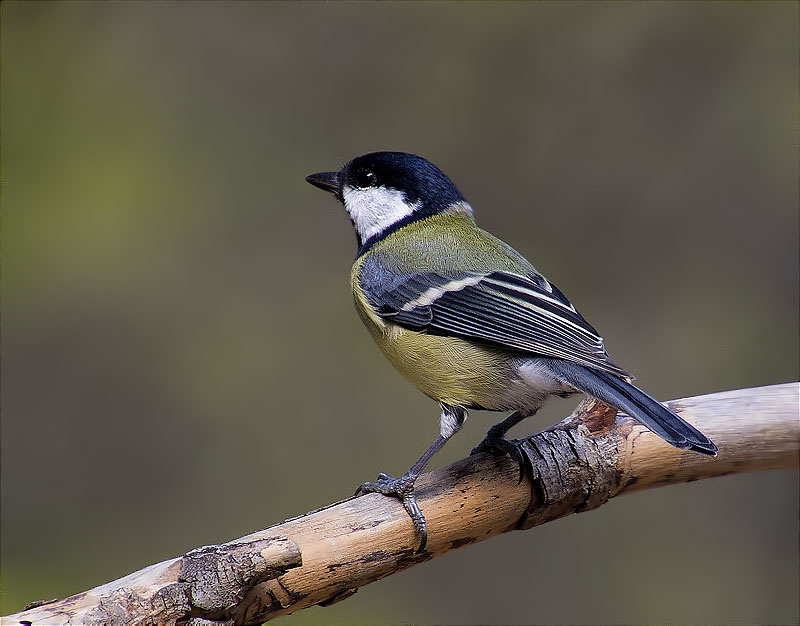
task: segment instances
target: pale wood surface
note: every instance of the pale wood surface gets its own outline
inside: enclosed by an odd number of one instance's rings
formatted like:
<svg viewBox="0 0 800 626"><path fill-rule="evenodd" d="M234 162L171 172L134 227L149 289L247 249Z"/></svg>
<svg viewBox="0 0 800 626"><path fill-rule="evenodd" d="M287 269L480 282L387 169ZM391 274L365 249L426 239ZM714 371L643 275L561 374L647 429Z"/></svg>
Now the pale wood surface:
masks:
<svg viewBox="0 0 800 626"><path fill-rule="evenodd" d="M602 404L586 401L570 416L552 428L526 439L523 445L534 469L534 480L518 482L518 466L508 458L477 455L419 477L417 497L428 522L429 538L426 551L417 555L413 526L398 501L375 494L345 500L222 545L204 547L83 593L2 618L2 624L130 623L209 624L211 619L221 623L255 624L317 604L327 604L344 599L363 585L458 548L510 530L529 528L572 513L596 508L613 496L653 487L738 472L798 467L800 463L800 383L723 392L674 401L667 404L716 442L721 453L714 459L675 449L626 416L617 416Z"/></svg>

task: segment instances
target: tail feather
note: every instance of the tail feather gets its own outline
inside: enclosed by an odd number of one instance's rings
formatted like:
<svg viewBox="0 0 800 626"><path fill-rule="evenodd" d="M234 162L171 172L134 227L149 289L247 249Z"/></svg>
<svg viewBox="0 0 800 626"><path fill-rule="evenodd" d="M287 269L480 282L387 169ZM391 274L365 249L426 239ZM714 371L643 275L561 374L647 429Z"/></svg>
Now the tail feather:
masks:
<svg viewBox="0 0 800 626"><path fill-rule="evenodd" d="M718 450L716 445L704 435L673 412L643 391L621 378L610 373L585 367L579 364L557 359L548 359L548 364L557 377L577 389L624 412L643 424L660 437L675 447L692 450L705 455L715 456Z"/></svg>

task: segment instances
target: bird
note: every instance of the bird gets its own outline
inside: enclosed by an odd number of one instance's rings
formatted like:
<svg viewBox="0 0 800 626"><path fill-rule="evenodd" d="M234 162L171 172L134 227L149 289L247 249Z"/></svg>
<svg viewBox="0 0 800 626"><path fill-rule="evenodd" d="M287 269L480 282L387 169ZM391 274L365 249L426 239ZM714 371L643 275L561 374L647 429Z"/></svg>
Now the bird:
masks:
<svg viewBox="0 0 800 626"><path fill-rule="evenodd" d="M599 334L554 284L511 246L476 225L472 207L451 180L434 163L412 153L381 151L355 157L338 170L307 175L306 182L335 196L348 213L356 234L358 249L351 273L351 287L358 315L389 362L421 391L440 404L439 436L401 478L379 473L377 480L363 483L354 494L379 493L400 499L412 521L421 553L427 545L427 523L414 494L414 482L433 456L461 428L471 409L511 413L492 427L474 450L511 455L520 465L520 481L529 462L517 442L504 438L509 429L537 412L548 397L582 393L631 416L674 447L715 457L718 447L701 432L632 383L633 376L611 359Z"/></svg>

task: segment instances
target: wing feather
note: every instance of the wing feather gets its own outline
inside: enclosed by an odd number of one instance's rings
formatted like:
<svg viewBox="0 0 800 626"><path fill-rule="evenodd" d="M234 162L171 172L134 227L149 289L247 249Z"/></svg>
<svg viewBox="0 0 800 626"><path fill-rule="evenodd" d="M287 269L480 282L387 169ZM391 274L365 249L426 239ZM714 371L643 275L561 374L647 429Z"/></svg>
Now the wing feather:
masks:
<svg viewBox="0 0 800 626"><path fill-rule="evenodd" d="M359 282L368 300L378 313L388 321L415 330L442 335L452 335L490 343L529 354L557 357L623 376L630 375L611 360L598 333L577 311L560 290L538 274L532 277L502 271L466 273L448 276L433 272L417 273L400 276L385 268L376 261L364 265Z"/></svg>

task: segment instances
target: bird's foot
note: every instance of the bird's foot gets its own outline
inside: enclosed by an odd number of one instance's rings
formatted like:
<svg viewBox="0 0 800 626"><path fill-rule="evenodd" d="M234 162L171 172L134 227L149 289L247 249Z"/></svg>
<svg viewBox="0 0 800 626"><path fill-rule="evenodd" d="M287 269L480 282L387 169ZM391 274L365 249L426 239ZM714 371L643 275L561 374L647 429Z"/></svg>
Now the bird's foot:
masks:
<svg viewBox="0 0 800 626"><path fill-rule="evenodd" d="M483 452L495 455L502 455L506 454L518 463L520 472L519 477L520 484L526 476L532 480L533 474L533 470L530 459L522 448L522 443L518 440L507 440L501 435L493 433L491 428L485 438L471 451L471 455Z"/></svg>
<svg viewBox="0 0 800 626"><path fill-rule="evenodd" d="M399 478L392 477L384 473L380 473L377 480L373 482L366 482L359 486L354 495L358 496L370 493L378 493L400 499L414 526L415 533L419 540L417 552L421 552L425 549L427 542L427 527L425 518L417 502L414 492L414 485L417 474L406 474Z"/></svg>

